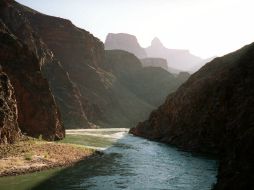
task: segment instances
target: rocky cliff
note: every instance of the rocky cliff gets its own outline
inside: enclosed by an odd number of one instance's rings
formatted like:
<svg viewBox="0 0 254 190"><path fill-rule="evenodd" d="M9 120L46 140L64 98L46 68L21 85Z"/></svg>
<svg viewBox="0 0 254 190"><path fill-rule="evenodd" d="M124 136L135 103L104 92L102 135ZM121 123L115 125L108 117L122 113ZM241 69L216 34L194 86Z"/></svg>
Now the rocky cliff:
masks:
<svg viewBox="0 0 254 190"><path fill-rule="evenodd" d="M253 176L252 172L254 168L253 159L254 161L254 129L254 97L254 44L251 44L235 52L220 58L215 59L206 65L193 75L174 93L168 96L167 100L156 110L151 113L149 119L143 122L139 123L137 127L131 129L130 132L136 135L176 145L185 149L202 152L217 153L221 156L220 168L219 171L218 182L214 189L251 189L253 186Z"/></svg>
<svg viewBox="0 0 254 190"><path fill-rule="evenodd" d="M13 7L11 6L12 1L1 2L0 11L0 58L3 71L7 73L14 88L17 103L18 113L18 124L23 133L35 137L41 136L45 139L52 140L64 138L64 129L61 120L60 113L55 103L54 97L53 97L47 80L43 77L40 66L40 61L29 47L21 41L12 32L13 28L8 26L10 20L16 28L20 28L20 32L22 35L22 27L26 28L28 26L15 21L16 17L20 16L18 12L12 11Z"/></svg>
<svg viewBox="0 0 254 190"><path fill-rule="evenodd" d="M27 7L21 5L13 1L8 1L5 6L1 7L0 17L8 27L14 35L22 41L26 46L35 56L38 59L40 68L44 77L48 80L51 90L54 95L61 112L64 124L67 126L84 127L89 127L88 122L81 101L81 96L79 90L70 79L69 75L64 69L61 62L57 59L53 52L52 52L41 38L37 31L37 28L32 25L30 18L39 13Z"/></svg>
<svg viewBox="0 0 254 190"><path fill-rule="evenodd" d="M99 96L107 93L106 89L102 81L105 74L100 68L104 59L104 48L103 43L88 32L75 26L68 20L45 15L32 11L26 11L26 15L35 30L41 38L53 52L55 57L59 60L62 65L63 69L67 72L70 79L73 83L76 89L77 94L69 94L69 97L77 97L80 105L79 118L82 118L93 123L102 117L103 105L107 100ZM81 122L80 125L66 125L70 128L80 128L89 127L88 123ZM68 99L64 99L67 105L71 102ZM78 119L77 117L72 117L74 121ZM59 74L56 71L55 76ZM59 78L54 80L59 81ZM65 89L65 92L66 92L69 89ZM74 103L72 108L75 108ZM47 69L45 73L48 73Z"/></svg>
<svg viewBox="0 0 254 190"><path fill-rule="evenodd" d="M108 50L124 50L128 52L132 53L136 56L141 59L147 57L147 55L144 49L140 46L136 37L132 35L124 33L112 34L114 33L109 33L106 38L105 43L105 49Z"/></svg>
<svg viewBox="0 0 254 190"><path fill-rule="evenodd" d="M17 111L17 106L16 99L14 94L14 90L11 84L7 75L1 71L0 74L0 144L3 143L13 143L19 139L21 135L20 129L19 129L17 121L18 114Z"/></svg>

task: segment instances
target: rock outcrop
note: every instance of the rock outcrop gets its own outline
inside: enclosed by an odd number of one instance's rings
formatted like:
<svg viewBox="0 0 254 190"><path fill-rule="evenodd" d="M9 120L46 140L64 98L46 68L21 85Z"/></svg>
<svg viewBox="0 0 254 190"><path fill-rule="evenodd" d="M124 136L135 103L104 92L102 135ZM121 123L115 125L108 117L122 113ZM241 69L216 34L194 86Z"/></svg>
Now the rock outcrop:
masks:
<svg viewBox="0 0 254 190"><path fill-rule="evenodd" d="M13 28L8 26L10 21L15 26L20 28L20 33L22 33L22 28L28 26L21 23L14 22L16 17L20 16L12 6L13 1L7 1L1 5L0 10L0 57L2 69L9 77L14 89L17 102L18 114L18 124L22 132L28 135L35 137L42 135L42 138L49 140L56 140L64 137L64 129L61 121L61 117L53 96L49 87L48 81L43 77L40 66L40 62L34 53L29 49L31 48L18 39L12 32Z"/></svg>
<svg viewBox="0 0 254 190"><path fill-rule="evenodd" d="M21 134L20 130L18 126L17 119L18 115L17 110L17 106L16 99L14 94L14 90L11 84L7 75L1 71L0 72L0 144L5 143L13 143L17 141L21 136Z"/></svg>
<svg viewBox="0 0 254 190"><path fill-rule="evenodd" d="M169 68L168 67L167 60L160 58L143 58L145 59L140 59L141 62L143 67L160 67L167 71L168 71Z"/></svg>
<svg viewBox="0 0 254 190"><path fill-rule="evenodd" d="M114 33L109 33L106 38L105 43L105 49L108 50L124 50L128 52L132 53L140 59L148 57L144 49L140 46L136 37L132 35L124 33L112 34Z"/></svg>
<svg viewBox="0 0 254 190"><path fill-rule="evenodd" d="M167 100L156 110L152 112L148 120L139 123L137 127L131 129L130 132L136 135L172 144L182 148L194 151L213 153L219 154L221 158L218 179L215 189L219 190L232 189L251 189L254 185L253 175L254 163L253 164L254 156L254 91L254 44L251 44L235 52L216 59L206 65L193 75L174 93L168 96Z"/></svg>

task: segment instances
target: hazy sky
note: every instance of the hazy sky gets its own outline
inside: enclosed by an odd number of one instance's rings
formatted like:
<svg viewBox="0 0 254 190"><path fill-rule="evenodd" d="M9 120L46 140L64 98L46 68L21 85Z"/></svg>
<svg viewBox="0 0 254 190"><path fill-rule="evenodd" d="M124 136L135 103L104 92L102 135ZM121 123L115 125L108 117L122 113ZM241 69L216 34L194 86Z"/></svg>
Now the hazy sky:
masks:
<svg viewBox="0 0 254 190"><path fill-rule="evenodd" d="M216 55L222 55L240 48L242 46L254 41L254 10L254 0L39 0L17 0L21 3L47 14L70 19L74 24L87 30L103 41L108 33L117 33L122 32L136 35L140 44L144 47L149 46L150 42L155 36L159 37L166 47L171 48L188 49L194 54L204 58Z"/></svg>

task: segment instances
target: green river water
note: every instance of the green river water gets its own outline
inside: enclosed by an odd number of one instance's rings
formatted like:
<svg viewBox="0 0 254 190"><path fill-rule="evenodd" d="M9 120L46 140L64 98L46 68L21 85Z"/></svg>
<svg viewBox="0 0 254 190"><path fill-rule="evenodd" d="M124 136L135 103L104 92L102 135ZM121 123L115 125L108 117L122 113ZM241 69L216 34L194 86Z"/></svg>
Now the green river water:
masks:
<svg viewBox="0 0 254 190"><path fill-rule="evenodd" d="M6 177L0 178L0 190L69 190L83 190L87 189L96 190L107 190L128 189L147 190L151 189L162 190L209 190L216 181L217 169L217 161L210 158L181 151L173 147L160 143L132 136L127 133L128 129L119 128L117 129L97 129L75 130L67 130L67 137L60 143L74 143L98 149L105 153L101 156L82 161L71 167L67 168L59 168L25 175L10 177Z"/></svg>

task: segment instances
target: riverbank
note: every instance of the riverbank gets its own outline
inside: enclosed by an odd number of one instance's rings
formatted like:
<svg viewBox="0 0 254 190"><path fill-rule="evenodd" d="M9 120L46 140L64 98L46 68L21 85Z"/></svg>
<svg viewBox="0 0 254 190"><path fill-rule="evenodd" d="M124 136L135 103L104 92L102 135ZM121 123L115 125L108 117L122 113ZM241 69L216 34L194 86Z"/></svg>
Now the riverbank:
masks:
<svg viewBox="0 0 254 190"><path fill-rule="evenodd" d="M65 167L70 166L80 161L92 156L100 155L101 153L93 149L87 148L83 146L78 145L74 144L69 144L53 142L49 142L41 140L33 139L25 139L17 143L10 145L0 145L0 177L5 176L10 176L24 174L48 169L58 167Z"/></svg>

